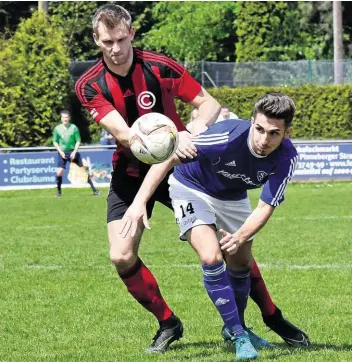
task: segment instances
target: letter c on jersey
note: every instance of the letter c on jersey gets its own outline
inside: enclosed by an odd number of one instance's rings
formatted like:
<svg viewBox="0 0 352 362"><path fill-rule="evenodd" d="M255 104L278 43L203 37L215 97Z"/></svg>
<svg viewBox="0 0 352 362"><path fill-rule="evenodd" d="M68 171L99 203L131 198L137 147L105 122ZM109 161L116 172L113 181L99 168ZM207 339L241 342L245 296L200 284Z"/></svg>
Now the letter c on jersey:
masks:
<svg viewBox="0 0 352 362"><path fill-rule="evenodd" d="M146 91L144 91L138 95L137 102L140 108L141 107L143 109L149 109L153 108L156 102L156 98L154 94L152 92Z"/></svg>

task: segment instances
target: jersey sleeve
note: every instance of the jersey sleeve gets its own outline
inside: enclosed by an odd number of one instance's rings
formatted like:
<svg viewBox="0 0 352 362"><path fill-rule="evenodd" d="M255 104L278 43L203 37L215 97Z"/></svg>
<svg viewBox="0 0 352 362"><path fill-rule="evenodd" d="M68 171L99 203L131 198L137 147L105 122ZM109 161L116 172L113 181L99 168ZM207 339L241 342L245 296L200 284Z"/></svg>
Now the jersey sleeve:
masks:
<svg viewBox="0 0 352 362"><path fill-rule="evenodd" d="M60 135L57 129L57 127L55 127L53 133L53 143L58 143L59 145L60 139Z"/></svg>
<svg viewBox="0 0 352 362"><path fill-rule="evenodd" d="M99 87L79 79L75 86L75 91L77 96L81 103L87 110L91 115L96 122L99 122L102 118L115 109L112 103L107 100L100 91Z"/></svg>
<svg viewBox="0 0 352 362"><path fill-rule="evenodd" d="M174 90L173 88L174 95L181 99L183 101L189 103L196 97L201 90L201 85L189 74L187 70L186 71L185 69L183 74L180 78L175 80L174 86Z"/></svg>
<svg viewBox="0 0 352 362"><path fill-rule="evenodd" d="M202 160L203 159L208 159L212 163L216 163L224 152L225 152L228 146L229 140L229 132L221 123L215 123L204 132L197 136L192 137L192 140L197 149L197 155L194 159L190 159L180 160L185 163Z"/></svg>
<svg viewBox="0 0 352 362"><path fill-rule="evenodd" d="M261 200L270 205L275 207L281 204L284 200L284 193L286 188L294 173L297 163L298 157L296 153L295 155L289 158L285 158L280 162L277 165L271 176L270 174L267 181L264 185L260 198Z"/></svg>
<svg viewBox="0 0 352 362"><path fill-rule="evenodd" d="M81 138L79 130L77 126L75 126L75 128L74 135L76 144L77 142L81 142Z"/></svg>
<svg viewBox="0 0 352 362"><path fill-rule="evenodd" d="M189 73L184 67L174 60L168 57L168 66L170 69L178 74L178 77L173 79L172 95L179 98L183 101L187 103L191 102L197 95L201 90L201 86Z"/></svg>

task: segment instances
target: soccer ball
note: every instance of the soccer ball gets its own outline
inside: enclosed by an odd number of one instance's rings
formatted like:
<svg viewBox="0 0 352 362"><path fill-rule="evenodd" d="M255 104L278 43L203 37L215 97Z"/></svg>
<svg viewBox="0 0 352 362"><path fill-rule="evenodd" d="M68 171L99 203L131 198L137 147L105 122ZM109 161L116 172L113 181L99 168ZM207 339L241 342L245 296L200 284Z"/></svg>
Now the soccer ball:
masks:
<svg viewBox="0 0 352 362"><path fill-rule="evenodd" d="M135 157L146 164L154 164L163 162L170 158L176 151L178 144L178 132L174 123L167 117L163 114L152 112L139 117L133 124L131 128L133 132L133 134L130 140L130 148Z"/></svg>

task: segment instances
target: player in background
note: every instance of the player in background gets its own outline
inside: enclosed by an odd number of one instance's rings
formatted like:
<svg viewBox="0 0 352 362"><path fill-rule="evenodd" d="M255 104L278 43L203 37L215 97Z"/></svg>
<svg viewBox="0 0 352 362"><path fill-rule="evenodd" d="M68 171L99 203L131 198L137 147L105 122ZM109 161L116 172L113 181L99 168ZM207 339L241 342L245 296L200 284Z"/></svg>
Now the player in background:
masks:
<svg viewBox="0 0 352 362"><path fill-rule="evenodd" d="M61 187L62 183L62 178L67 162L72 162L76 164L80 167L84 168L80 154L78 150L81 143L81 139L78 127L71 122L71 113L67 110L62 110L60 113L62 123L54 128L53 137L53 144L58 152L57 165L57 174L56 178L57 184L57 189L56 196L59 197L62 195ZM91 187L94 195L97 196L101 194L100 191L96 189L88 173L87 177L87 181Z"/></svg>
<svg viewBox="0 0 352 362"><path fill-rule="evenodd" d="M198 117L194 123L194 133L200 133L216 120L220 110L220 105L200 84L193 79L184 67L165 55L132 47L132 43L135 33L130 14L121 6L110 4L99 7L93 18L93 38L104 56L80 77L75 86L76 93L82 104L90 113L96 122L117 139L118 147L113 156L113 172L108 199L107 213L108 233L110 248L110 258L128 291L143 307L154 315L159 323L159 328L148 351L153 352L164 352L172 342L182 337L183 329L182 323L174 314L162 296L156 279L138 256L139 244L144 228L141 224L133 237L123 238L119 232L123 216L134 198L148 170L147 166L136 159L128 148L131 135L130 128L137 118L147 113L156 112L164 114L174 122L179 132L179 144L177 152L180 158L192 157L196 156L195 147L191 141L191 136L185 129L176 111L174 99L176 97L198 109ZM159 187L153 198L148 204L148 218L152 213L154 202L158 201L171 208L167 179Z"/></svg>
<svg viewBox="0 0 352 362"><path fill-rule="evenodd" d="M218 122L225 120L232 119L238 119L239 117L229 109L229 107L225 105L222 105L220 114L219 115L217 121Z"/></svg>
<svg viewBox="0 0 352 362"><path fill-rule="evenodd" d="M199 256L202 266L204 284L208 294L224 321L223 338L235 342L237 360L256 358L257 354L253 347L260 348L268 345L266 341L259 338L245 327L244 314L251 285L250 277L253 261L251 250L254 235L265 225L272 215L276 207L284 201L284 191L293 174L297 161L297 152L289 138L295 107L293 102L288 96L277 93L271 93L260 98L255 104L252 122L243 120L228 120L214 124L206 132L194 137L193 141L197 148L197 155L194 159L181 160L177 155L162 164L152 166L132 204L125 214L123 226L120 231L123 236L134 235L142 223L149 229L146 207L155 190L173 167L178 165L169 179L171 197L176 220L180 228L180 237L187 239ZM257 207L252 211L246 190L263 187ZM300 330L301 344L309 345L309 337ZM285 341L293 346L296 341L286 337Z"/></svg>

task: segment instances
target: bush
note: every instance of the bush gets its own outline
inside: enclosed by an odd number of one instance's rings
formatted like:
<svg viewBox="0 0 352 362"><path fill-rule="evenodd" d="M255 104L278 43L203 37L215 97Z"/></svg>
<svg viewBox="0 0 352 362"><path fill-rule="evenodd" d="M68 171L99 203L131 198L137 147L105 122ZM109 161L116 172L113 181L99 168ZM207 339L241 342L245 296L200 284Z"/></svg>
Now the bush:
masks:
<svg viewBox="0 0 352 362"><path fill-rule="evenodd" d="M21 22L16 32L11 39L0 39L0 146L38 146L46 143L59 119L59 112L66 104L67 97L72 86L68 69L70 62L62 33L51 25L43 12L34 12L31 18Z"/></svg>
<svg viewBox="0 0 352 362"><path fill-rule="evenodd" d="M313 86L310 85L301 87L252 87L231 89L227 87L207 90L222 104L226 105L241 118L249 120L252 115L255 101L264 94L270 92L278 92L285 93L293 99L296 105L296 114L293 123L293 138L310 139L345 139L352 138L352 85L337 86L333 85L323 86ZM182 120L187 123L190 118L192 107L177 100L177 108Z"/></svg>

